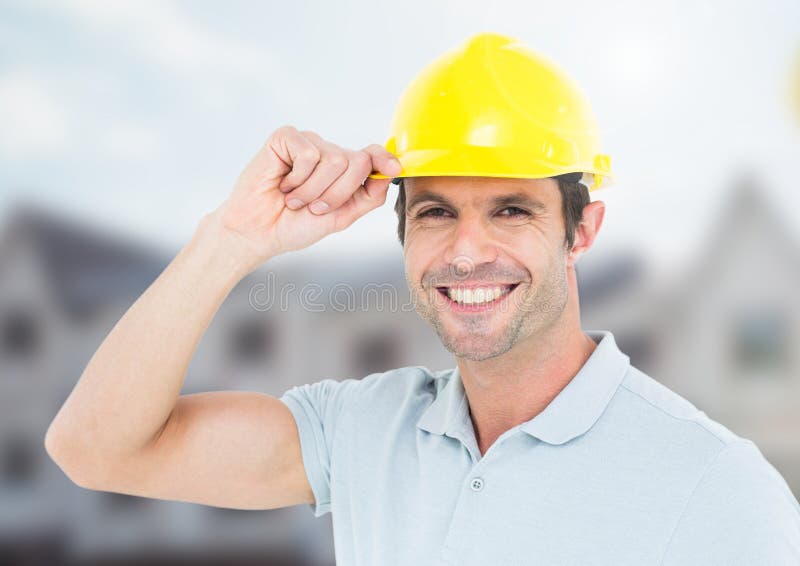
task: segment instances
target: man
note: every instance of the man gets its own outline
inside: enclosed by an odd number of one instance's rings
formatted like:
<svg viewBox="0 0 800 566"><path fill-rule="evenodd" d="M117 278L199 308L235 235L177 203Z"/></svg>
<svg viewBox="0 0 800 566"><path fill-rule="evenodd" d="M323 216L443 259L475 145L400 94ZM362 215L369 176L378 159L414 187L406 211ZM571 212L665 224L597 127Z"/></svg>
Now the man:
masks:
<svg viewBox="0 0 800 566"><path fill-rule="evenodd" d="M93 357L47 433L46 449L73 481L87 488L243 509L268 509L308 502L317 516L332 511L337 564L480 565L566 564L800 564L800 507L785 482L750 440L739 437L630 364L608 331L581 331L574 262L590 248L603 222L604 204L587 195L609 175L609 158L600 153L590 111L573 84L555 67L517 41L495 34L480 34L436 60L413 81L400 100L388 144L350 151L290 125L276 130L240 176L229 199L201 220L194 237L116 325ZM401 181L397 207L408 282L418 311L457 359L455 368L434 372L422 366L405 367L340 382L328 379L290 389L279 399L252 392L218 392L179 396L184 374L198 341L225 296L242 277L276 255L308 246L384 203L390 178Z"/></svg>

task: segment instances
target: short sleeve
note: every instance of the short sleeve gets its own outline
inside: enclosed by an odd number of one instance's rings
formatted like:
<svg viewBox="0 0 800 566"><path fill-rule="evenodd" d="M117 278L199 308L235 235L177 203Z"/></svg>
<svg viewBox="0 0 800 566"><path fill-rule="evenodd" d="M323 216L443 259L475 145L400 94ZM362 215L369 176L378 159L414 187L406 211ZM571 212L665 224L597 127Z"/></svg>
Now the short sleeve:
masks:
<svg viewBox="0 0 800 566"><path fill-rule="evenodd" d="M746 439L725 446L710 463L691 495L664 554L663 565L702 565L800 564L800 506L780 473L770 464L752 441Z"/></svg>
<svg viewBox="0 0 800 566"><path fill-rule="evenodd" d="M343 407L357 380L351 379L340 381L326 379L315 383L296 386L285 392L279 399L290 409L298 428L303 462L307 477L315 497L315 503L310 505L315 517L319 517L331 511L331 463L333 454L335 433Z"/></svg>

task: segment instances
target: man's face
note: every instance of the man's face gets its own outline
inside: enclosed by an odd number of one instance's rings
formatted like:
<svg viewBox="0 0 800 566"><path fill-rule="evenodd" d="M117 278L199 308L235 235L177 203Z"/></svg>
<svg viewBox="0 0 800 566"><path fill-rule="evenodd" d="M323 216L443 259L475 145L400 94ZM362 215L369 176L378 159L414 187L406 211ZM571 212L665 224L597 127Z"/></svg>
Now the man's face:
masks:
<svg viewBox="0 0 800 566"><path fill-rule="evenodd" d="M555 179L515 179L484 177L419 177L404 179L406 194L406 226L404 247L406 276L418 314L434 327L446 348L458 357L479 361L501 355L520 343L545 331L561 316L568 299L564 224L560 191Z"/></svg>

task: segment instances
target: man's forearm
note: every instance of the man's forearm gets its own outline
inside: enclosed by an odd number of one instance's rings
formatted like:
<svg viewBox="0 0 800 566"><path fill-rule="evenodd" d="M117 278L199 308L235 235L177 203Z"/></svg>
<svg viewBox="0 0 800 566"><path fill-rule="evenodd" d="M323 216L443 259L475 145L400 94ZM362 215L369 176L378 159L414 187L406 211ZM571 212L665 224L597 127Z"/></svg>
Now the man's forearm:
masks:
<svg viewBox="0 0 800 566"><path fill-rule="evenodd" d="M55 452L62 467L76 469L132 453L152 440L166 423L180 393L188 367L197 345L217 310L236 283L256 266L235 236L223 231L212 215L204 217L190 241L116 324L89 362L78 382L51 425L46 440L48 451Z"/></svg>

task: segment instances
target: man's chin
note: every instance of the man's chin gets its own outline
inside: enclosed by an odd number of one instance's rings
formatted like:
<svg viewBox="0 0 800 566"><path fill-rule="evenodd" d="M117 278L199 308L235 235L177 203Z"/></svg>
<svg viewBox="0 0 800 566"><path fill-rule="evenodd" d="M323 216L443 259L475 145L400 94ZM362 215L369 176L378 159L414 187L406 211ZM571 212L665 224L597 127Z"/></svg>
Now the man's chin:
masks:
<svg viewBox="0 0 800 566"><path fill-rule="evenodd" d="M504 324L499 320L486 321L485 317L481 323L477 318L470 319L458 317L452 318L451 313L440 313L436 314L432 311L418 309L418 315L433 327L445 348L455 356L476 361L494 357L508 351L513 344L509 344L508 334L509 330L508 324Z"/></svg>
<svg viewBox="0 0 800 566"><path fill-rule="evenodd" d="M440 333L440 338L444 347L456 357L476 361L480 361L498 356L508 351L511 346L498 335L482 336L456 336Z"/></svg>

